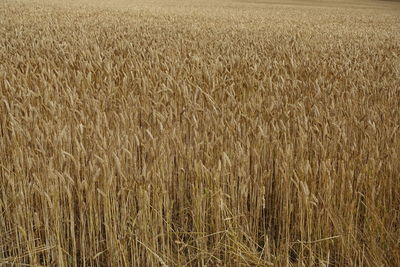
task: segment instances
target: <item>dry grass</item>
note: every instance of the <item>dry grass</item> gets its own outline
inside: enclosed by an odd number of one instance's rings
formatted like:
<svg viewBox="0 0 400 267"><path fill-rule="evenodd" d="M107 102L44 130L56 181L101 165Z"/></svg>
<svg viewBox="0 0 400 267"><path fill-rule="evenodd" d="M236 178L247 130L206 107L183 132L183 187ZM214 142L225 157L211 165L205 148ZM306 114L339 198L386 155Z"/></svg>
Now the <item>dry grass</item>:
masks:
<svg viewBox="0 0 400 267"><path fill-rule="evenodd" d="M2 0L0 8L0 266L266 266L400 266L400 20L398 4L391 2L367 2L363 7L357 1L352 8L338 8L228 2L205 2L121 3L117 6L70 3L14 2Z"/></svg>

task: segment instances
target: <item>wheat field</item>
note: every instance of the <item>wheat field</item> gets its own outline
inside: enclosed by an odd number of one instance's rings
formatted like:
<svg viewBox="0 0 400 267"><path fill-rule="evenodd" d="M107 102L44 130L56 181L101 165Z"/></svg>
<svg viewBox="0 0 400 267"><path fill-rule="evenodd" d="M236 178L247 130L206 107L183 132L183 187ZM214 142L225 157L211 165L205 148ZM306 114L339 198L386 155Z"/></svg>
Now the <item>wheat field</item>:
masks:
<svg viewBox="0 0 400 267"><path fill-rule="evenodd" d="M0 0L0 266L322 266L400 266L400 3L393 1L327 1L305 0L169 1L120 0L114 1L20 1Z"/></svg>

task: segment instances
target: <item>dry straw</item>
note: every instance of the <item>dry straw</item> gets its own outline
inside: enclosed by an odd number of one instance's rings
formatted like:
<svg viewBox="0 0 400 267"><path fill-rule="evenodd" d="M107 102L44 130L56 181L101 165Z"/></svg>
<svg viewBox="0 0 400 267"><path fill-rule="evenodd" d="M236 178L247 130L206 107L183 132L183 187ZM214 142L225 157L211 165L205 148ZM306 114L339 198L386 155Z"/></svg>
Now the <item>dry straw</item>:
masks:
<svg viewBox="0 0 400 267"><path fill-rule="evenodd" d="M73 5L2 2L0 8L0 266L378 266L400 266L400 132L400 52L399 17L396 10L369 7L357 8L296 7L224 2L217 5L166 5L158 10L154 3L128 9L91 7L77 8Z"/></svg>

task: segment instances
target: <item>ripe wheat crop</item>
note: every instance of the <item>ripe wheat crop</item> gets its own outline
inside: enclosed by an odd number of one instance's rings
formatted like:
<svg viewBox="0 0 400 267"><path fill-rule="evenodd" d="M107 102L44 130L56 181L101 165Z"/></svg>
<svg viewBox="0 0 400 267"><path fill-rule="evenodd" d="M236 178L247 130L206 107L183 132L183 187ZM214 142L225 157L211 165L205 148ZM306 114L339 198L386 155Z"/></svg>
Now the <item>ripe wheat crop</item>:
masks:
<svg viewBox="0 0 400 267"><path fill-rule="evenodd" d="M283 4L258 1L213 1L137 2L127 0L116 2L82 2L10 1L0 0L0 266L400 266L400 3L380 1L355 1L346 4L335 1L287 1Z"/></svg>

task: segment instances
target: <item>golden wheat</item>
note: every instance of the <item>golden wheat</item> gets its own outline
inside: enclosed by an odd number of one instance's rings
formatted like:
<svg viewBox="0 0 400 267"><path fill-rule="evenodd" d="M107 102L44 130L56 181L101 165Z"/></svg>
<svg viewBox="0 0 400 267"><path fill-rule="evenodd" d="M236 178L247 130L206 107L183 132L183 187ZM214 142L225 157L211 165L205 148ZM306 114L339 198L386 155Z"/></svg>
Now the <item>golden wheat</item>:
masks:
<svg viewBox="0 0 400 267"><path fill-rule="evenodd" d="M293 266L400 266L400 27L399 4L389 2L357 2L334 8L339 2L288 2L284 5L258 2L164 2L142 3L123 1L116 3L72 2L68 3L20 2L1 1L0 9L0 266Z"/></svg>

